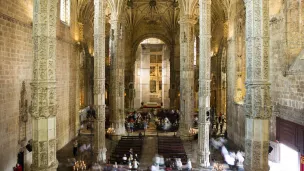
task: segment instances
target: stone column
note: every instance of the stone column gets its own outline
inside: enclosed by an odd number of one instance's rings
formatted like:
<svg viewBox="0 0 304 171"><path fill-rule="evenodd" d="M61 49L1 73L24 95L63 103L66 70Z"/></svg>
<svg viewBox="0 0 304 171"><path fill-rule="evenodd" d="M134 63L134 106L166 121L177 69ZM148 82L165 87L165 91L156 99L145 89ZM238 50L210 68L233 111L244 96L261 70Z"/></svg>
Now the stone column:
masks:
<svg viewBox="0 0 304 171"><path fill-rule="evenodd" d="M96 119L94 125L94 152L98 162L106 162L104 155L102 159L100 157L101 153L104 153L106 149L105 140L105 77L105 26L106 22L105 13L106 2L102 0L94 0L94 7L95 11L94 20L94 107L96 111Z"/></svg>
<svg viewBox="0 0 304 171"><path fill-rule="evenodd" d="M210 166L209 157L210 153L209 148L209 133L210 117L209 119L210 113L210 73L211 57L210 53L211 47L210 49L211 29L211 0L199 0L199 12L200 36L199 71L199 121L198 126L199 124L198 145L198 161L199 167L203 167L205 168Z"/></svg>
<svg viewBox="0 0 304 171"><path fill-rule="evenodd" d="M245 108L246 112L245 153L245 158L244 167L246 171L265 171L269 170L268 161L269 133L269 122L271 115L271 99L270 94L269 71L269 0L245 0L246 10L246 82L246 89Z"/></svg>
<svg viewBox="0 0 304 171"><path fill-rule="evenodd" d="M235 96L236 78L236 74L235 61L236 53L235 28L236 28L232 18L234 17L230 16L228 21L229 25L228 47L227 52L227 115L226 113L227 121L227 127L228 137L233 140L234 140L234 136L233 127L234 123L233 117L236 113L235 106L235 101L234 94Z"/></svg>
<svg viewBox="0 0 304 171"><path fill-rule="evenodd" d="M32 150L32 162L31 169L34 171L56 171L58 164L56 157L56 117L57 111L56 78L56 32L57 10L57 0L48 0L42 1L38 0L34 0L33 32L34 53L33 76L33 80L31 84L32 92L32 100L30 110L32 117Z"/></svg>
<svg viewBox="0 0 304 171"><path fill-rule="evenodd" d="M141 99L140 103L144 102L145 103L150 101L150 47L147 45L141 45L146 48L142 48L142 52L140 62L141 69L140 78L140 87Z"/></svg>
<svg viewBox="0 0 304 171"><path fill-rule="evenodd" d="M162 97L163 108L167 108L167 110L170 106L169 87L170 89L170 64L169 60L170 56L170 51L167 46L164 45L163 47L163 51L162 58L163 56L162 63Z"/></svg>
<svg viewBox="0 0 304 171"><path fill-rule="evenodd" d="M174 62L175 56L175 43L174 41L170 47L170 86L169 93L170 103L170 107L168 108L175 108L176 90L175 73L175 69L174 65L175 66ZM174 88L173 86L174 83Z"/></svg>
<svg viewBox="0 0 304 171"><path fill-rule="evenodd" d="M193 20L190 15L181 15L180 24L180 111L181 117L180 115L179 133L182 139L186 138L189 134L189 130L192 125L192 121L191 118L193 113L194 103L193 104L194 96L194 63L193 65L194 57L194 39L195 41L194 32L194 25L196 22L196 20Z"/></svg>
<svg viewBox="0 0 304 171"><path fill-rule="evenodd" d="M124 66L125 68L124 59L124 55L123 51L124 45L124 26L122 22L119 18L112 18L110 22L111 22L110 38L111 40L111 51L110 80L110 100L111 118L111 122L116 131L115 134L120 135L124 135L125 133L124 118Z"/></svg>
<svg viewBox="0 0 304 171"><path fill-rule="evenodd" d="M135 69L134 78L135 76L134 83L135 94L134 101L134 108L137 109L141 107L141 99L140 82L141 69L140 66L140 59L137 59L135 62Z"/></svg>

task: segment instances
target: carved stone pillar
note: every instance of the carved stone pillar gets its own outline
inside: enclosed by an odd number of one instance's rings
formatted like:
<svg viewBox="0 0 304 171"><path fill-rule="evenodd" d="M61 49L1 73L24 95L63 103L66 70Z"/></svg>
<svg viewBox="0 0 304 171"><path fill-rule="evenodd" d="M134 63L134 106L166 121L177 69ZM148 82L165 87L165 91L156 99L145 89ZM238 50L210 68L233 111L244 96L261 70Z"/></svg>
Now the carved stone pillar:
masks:
<svg viewBox="0 0 304 171"><path fill-rule="evenodd" d="M235 93L236 77L235 63L236 51L235 31L235 27L234 23L232 19L234 17L230 17L229 21L228 19L229 27L228 45L227 54L227 115L226 113L227 121L227 127L228 137L233 140L235 140L234 137L233 121L234 122L233 117L236 113L235 108L235 101L234 97Z"/></svg>
<svg viewBox="0 0 304 171"><path fill-rule="evenodd" d="M141 46L146 48L142 48L141 58L140 63L141 68L140 75L140 90L141 96L140 94L141 99L140 103L144 102L145 103L149 102L150 100L150 47L146 45L143 45Z"/></svg>
<svg viewBox="0 0 304 171"><path fill-rule="evenodd" d="M173 42L170 48L170 87L169 91L170 101L170 107L168 108L176 108L175 104L176 94L176 90L175 73L175 69L174 65L175 66L174 62L175 56L175 43Z"/></svg>
<svg viewBox="0 0 304 171"><path fill-rule="evenodd" d="M32 156L32 163L31 167L33 171L56 171L58 164L56 157L56 116L58 105L57 107L56 92L56 32L57 10L57 0L47 1L34 0L33 32L34 52L33 79L31 84L32 92L32 100L30 108L32 119L32 149L33 147Z"/></svg>
<svg viewBox="0 0 304 171"><path fill-rule="evenodd" d="M111 118L110 122L112 123L117 135L125 135L124 116L124 66L125 68L124 59L124 42L125 38L124 31L124 25L120 19L114 18L116 19L111 19L111 24L110 37L111 45L110 43L111 52L110 57L111 55L110 76L110 100Z"/></svg>
<svg viewBox="0 0 304 171"><path fill-rule="evenodd" d="M194 24L197 22L188 15L182 15L180 21L179 20L180 26L180 111L181 111L179 131L181 138L185 138L190 134L188 132L192 125L191 117L193 113L194 103L193 104L194 96L194 63L193 65L194 57L194 39L195 41L194 32Z"/></svg>
<svg viewBox="0 0 304 171"><path fill-rule="evenodd" d="M198 150L198 162L199 166L205 168L210 166L209 157L210 152L209 149L209 132L210 118L209 120L210 112L210 72L211 58L210 54L211 24L211 0L199 0L199 13L200 19L199 17L200 29L200 43L199 72L199 122L198 127L199 125Z"/></svg>
<svg viewBox="0 0 304 171"><path fill-rule="evenodd" d="M269 122L271 115L271 99L270 94L269 71L269 10L269 0L245 0L246 10L246 73L246 96L245 100L246 118L245 148L245 158L244 167L246 171L265 171L269 170L268 161L269 133Z"/></svg>
<svg viewBox="0 0 304 171"><path fill-rule="evenodd" d="M169 87L170 89L170 64L169 60L170 56L170 52L167 46L163 46L163 51L162 58L163 56L162 63L162 89L161 87L162 95L162 100L163 108L169 108L170 106Z"/></svg>
<svg viewBox="0 0 304 171"><path fill-rule="evenodd" d="M94 3L95 7L94 26L94 84L94 107L96 111L96 120L94 124L94 152L97 157L97 162L106 162L105 157L101 158L97 156L106 150L105 139L105 77L105 26L106 22L105 13L106 2L102 0L95 0Z"/></svg>

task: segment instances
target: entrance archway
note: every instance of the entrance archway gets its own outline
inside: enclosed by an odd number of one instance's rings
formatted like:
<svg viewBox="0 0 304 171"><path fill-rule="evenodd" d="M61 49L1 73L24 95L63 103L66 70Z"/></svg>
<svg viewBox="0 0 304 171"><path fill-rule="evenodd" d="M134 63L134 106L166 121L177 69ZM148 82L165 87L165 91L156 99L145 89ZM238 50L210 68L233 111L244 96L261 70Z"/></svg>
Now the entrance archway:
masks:
<svg viewBox="0 0 304 171"><path fill-rule="evenodd" d="M137 50L135 54L134 73L134 87L135 91L134 106L135 109L152 106L152 107L156 107L169 108L170 102L169 96L170 82L170 50L165 43L161 40L157 38L147 38L138 45Z"/></svg>

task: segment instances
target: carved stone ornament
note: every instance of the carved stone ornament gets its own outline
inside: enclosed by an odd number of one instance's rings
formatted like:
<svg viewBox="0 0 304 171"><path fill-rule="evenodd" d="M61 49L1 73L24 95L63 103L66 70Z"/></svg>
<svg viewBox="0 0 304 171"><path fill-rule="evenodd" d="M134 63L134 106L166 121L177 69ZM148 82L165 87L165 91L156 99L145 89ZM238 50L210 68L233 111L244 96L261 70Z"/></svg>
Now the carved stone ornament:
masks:
<svg viewBox="0 0 304 171"><path fill-rule="evenodd" d="M26 99L26 95L25 80L24 82L23 80L20 94L19 109L19 138L18 142L21 147L24 147L26 143L26 126L28 119L28 104Z"/></svg>

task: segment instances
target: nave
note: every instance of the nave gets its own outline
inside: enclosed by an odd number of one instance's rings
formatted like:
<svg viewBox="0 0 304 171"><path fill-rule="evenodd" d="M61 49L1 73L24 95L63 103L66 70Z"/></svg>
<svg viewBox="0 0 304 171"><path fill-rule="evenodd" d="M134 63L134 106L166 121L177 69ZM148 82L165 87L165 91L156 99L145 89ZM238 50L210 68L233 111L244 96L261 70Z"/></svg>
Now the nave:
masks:
<svg viewBox="0 0 304 171"><path fill-rule="evenodd" d="M124 136L119 139L115 138L115 135L107 135L106 142L107 154L106 152L107 163L95 168L95 170L102 168L102 170L111 170L115 168L115 163L117 163L117 170L149 170L153 170L152 165L156 166L155 159L156 155L163 156L165 163L159 165L158 170L179 170L174 164L176 158L181 159L183 170L187 170L187 161L190 160L192 165L192 170L198 170L197 163L197 134L191 134L185 139L182 141L175 131L166 131L157 129L158 118L164 115L164 112L158 112L149 122L144 134L142 132L144 130L135 130L132 132L128 131L128 135ZM90 127L84 126L77 138L78 143L80 148L76 157L74 157L72 152L74 140L67 144L64 148L57 152L59 164L58 170L60 171L73 170L74 162L77 161L83 161L87 164L87 168L93 170L94 166L92 166L91 163L94 165L94 157L90 147L93 140L93 135ZM211 152L212 166L219 166L226 170L237 170L242 171L243 167L238 165L238 168L229 167L225 159L220 150L211 145ZM138 157L135 159L140 163L137 169L134 168L131 161L131 169L129 167L130 149L132 148L132 158ZM228 147L229 151L237 151L237 147L230 141L224 145ZM220 137L223 138L225 134L221 134L219 130L216 129L215 133L211 137L216 139ZM127 158L124 163L123 159L124 154ZM80 149L85 144L86 148ZM216 122L214 122L214 128L216 128ZM143 136L138 136L141 132Z"/></svg>

